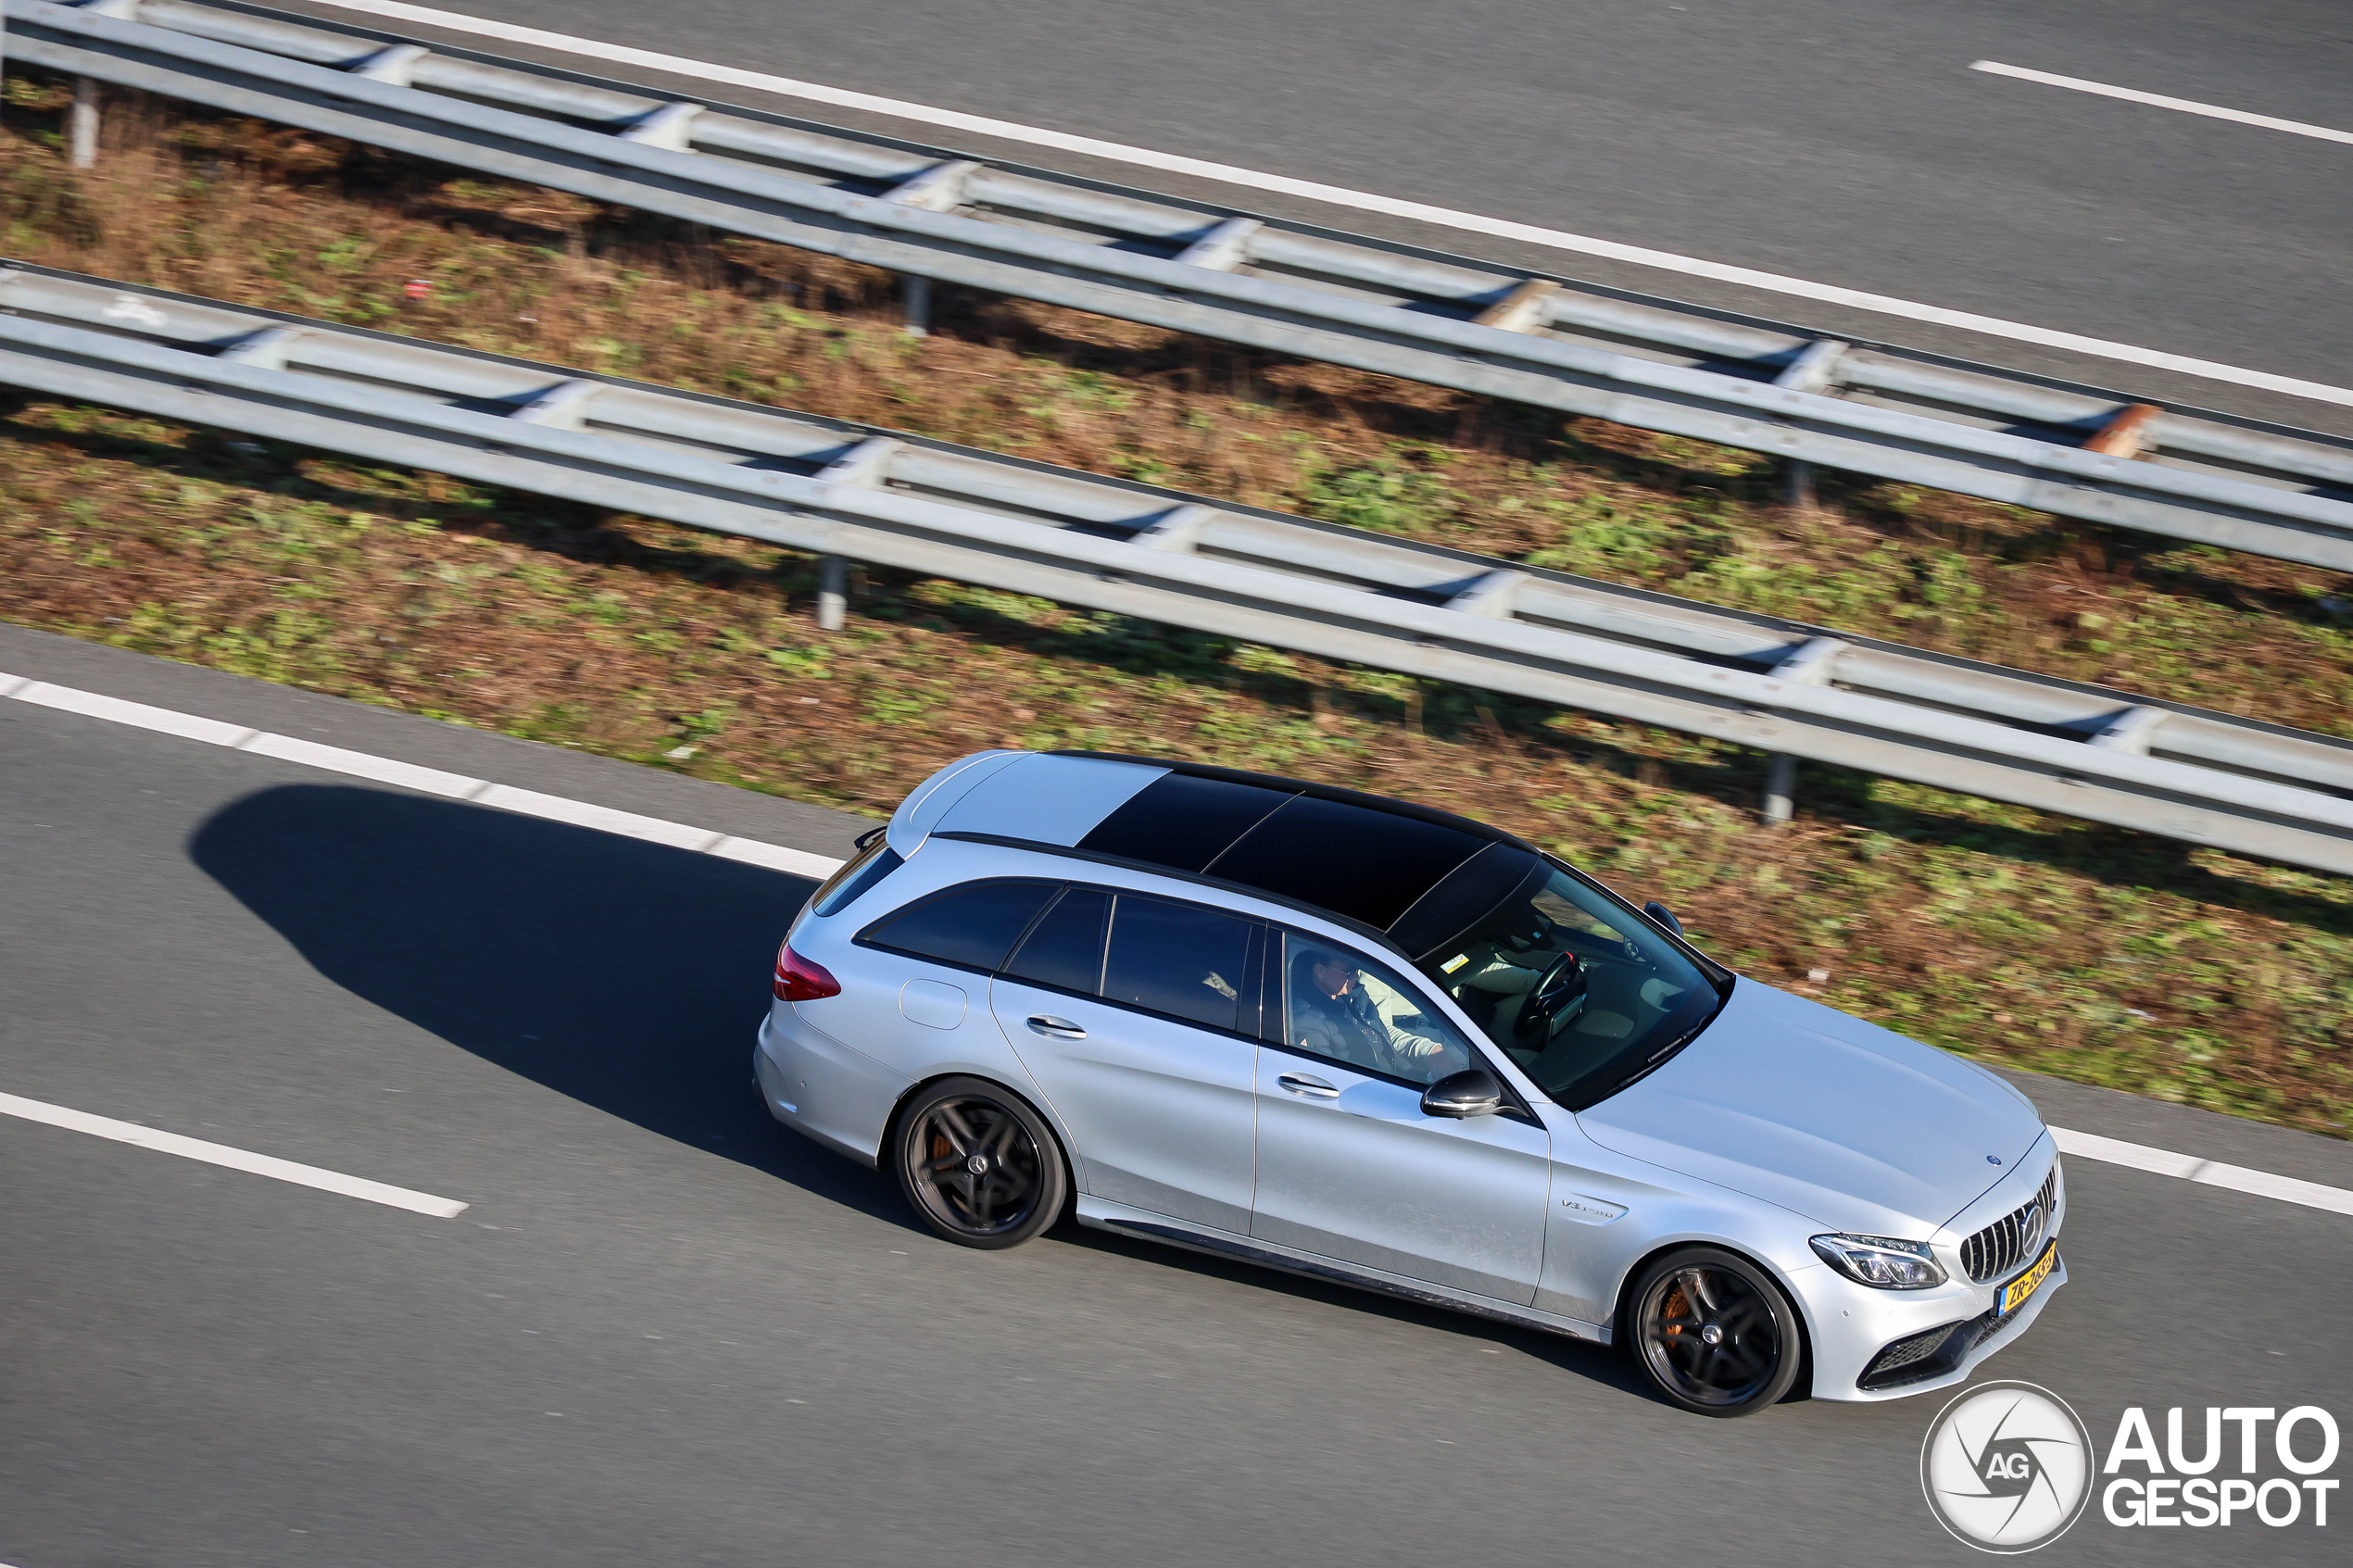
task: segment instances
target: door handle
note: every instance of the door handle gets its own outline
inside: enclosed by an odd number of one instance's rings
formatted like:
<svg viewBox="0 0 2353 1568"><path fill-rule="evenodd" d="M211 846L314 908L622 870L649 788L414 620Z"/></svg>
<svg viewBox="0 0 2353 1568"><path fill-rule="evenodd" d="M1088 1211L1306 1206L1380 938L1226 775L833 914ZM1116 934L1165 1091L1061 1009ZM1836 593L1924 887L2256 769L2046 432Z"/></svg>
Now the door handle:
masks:
<svg viewBox="0 0 2353 1568"><path fill-rule="evenodd" d="M1322 1079L1307 1074L1293 1073L1280 1074L1277 1082L1286 1090L1303 1097L1320 1098L1338 1098L1341 1091Z"/></svg>
<svg viewBox="0 0 2353 1568"><path fill-rule="evenodd" d="M1031 1015L1026 1022L1031 1030L1041 1035L1068 1039L1085 1039L1088 1032L1081 1026L1063 1019L1044 1015Z"/></svg>

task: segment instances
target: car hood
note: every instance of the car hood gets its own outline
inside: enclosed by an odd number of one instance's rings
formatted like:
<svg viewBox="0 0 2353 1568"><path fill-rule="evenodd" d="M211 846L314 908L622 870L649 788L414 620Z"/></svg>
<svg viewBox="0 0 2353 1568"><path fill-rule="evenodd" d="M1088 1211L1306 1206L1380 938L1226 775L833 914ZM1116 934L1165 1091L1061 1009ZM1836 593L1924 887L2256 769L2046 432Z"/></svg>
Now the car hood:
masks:
<svg viewBox="0 0 2353 1568"><path fill-rule="evenodd" d="M2007 1173L2044 1133L2042 1120L2022 1095L1991 1073L1954 1056L1786 992L1741 978L1722 1012L1697 1038L1649 1077L1577 1115L1583 1131L1603 1147L1780 1205L1840 1231L1923 1240Z"/></svg>

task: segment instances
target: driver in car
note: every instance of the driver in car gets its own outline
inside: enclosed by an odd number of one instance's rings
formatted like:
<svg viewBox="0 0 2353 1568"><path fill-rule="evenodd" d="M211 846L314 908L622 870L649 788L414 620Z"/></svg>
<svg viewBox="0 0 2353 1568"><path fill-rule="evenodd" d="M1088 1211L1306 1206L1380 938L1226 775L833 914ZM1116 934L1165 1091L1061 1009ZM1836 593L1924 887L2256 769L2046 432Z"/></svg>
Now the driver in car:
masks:
<svg viewBox="0 0 2353 1568"><path fill-rule="evenodd" d="M1405 1017L1420 1018L1420 1007L1376 976L1336 954L1319 952L1306 964L1308 985L1293 987L1292 1031L1301 1047L1341 1061L1427 1084L1467 1065L1458 1046L1405 1029L1400 1021Z"/></svg>

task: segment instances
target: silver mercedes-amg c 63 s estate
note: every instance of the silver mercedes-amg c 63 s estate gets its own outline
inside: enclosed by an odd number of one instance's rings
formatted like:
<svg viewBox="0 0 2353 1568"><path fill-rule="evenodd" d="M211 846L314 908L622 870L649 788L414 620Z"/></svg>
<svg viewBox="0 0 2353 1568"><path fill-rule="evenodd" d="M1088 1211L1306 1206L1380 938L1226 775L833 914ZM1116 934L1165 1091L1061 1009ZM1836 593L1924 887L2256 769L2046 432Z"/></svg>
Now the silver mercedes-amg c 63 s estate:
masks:
<svg viewBox="0 0 2353 1568"><path fill-rule="evenodd" d="M817 1141L894 1173L921 1219L946 1239L987 1248L1025 1242L1062 1216L1605 1344L1624 1343L1667 1400L1706 1415L1743 1415L1783 1399L1804 1374L1815 1398L1869 1401L1950 1386L2023 1332L2067 1277L2055 1245L2066 1201L2053 1139L2023 1096L1969 1062L1723 969L1688 944L1663 906L1639 911L1562 861L1482 823L1357 792L1187 764L1085 754L991 751L963 759L926 780L799 912L780 952L754 1070L773 1115Z"/></svg>

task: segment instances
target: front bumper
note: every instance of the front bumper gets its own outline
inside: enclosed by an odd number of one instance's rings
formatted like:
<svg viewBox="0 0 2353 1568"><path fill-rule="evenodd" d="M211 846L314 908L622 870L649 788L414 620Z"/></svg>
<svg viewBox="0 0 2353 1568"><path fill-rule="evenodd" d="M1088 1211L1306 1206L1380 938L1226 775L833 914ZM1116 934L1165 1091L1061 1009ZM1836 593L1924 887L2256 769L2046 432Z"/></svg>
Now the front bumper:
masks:
<svg viewBox="0 0 2353 1568"><path fill-rule="evenodd" d="M1980 1363L2012 1343L2029 1328L2068 1277L2063 1250L2048 1277L2026 1303L2006 1317L1992 1316L2005 1278L1982 1286L1963 1281L1923 1291L1877 1290L1850 1281L1827 1265L1806 1271L1801 1283L1812 1339L1815 1398L1832 1400L1880 1401L1928 1392L1964 1382ZM1919 1352L1900 1367L1885 1367L1864 1386L1865 1375L1888 1347L1912 1339Z"/></svg>

